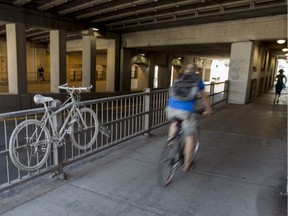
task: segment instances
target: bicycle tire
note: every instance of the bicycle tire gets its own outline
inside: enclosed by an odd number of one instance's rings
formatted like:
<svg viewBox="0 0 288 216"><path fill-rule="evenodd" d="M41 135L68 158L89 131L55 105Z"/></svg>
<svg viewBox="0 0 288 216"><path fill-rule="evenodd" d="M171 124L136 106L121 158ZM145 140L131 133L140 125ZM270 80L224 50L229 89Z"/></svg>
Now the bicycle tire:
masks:
<svg viewBox="0 0 288 216"><path fill-rule="evenodd" d="M98 119L96 114L92 109L83 107L79 110L85 123L88 127L88 129L83 129L83 123L80 117L78 112L75 112L73 118L75 121L69 128L71 132L70 135L73 145L81 150L85 150L89 148L95 143L99 130L99 124Z"/></svg>
<svg viewBox="0 0 288 216"><path fill-rule="evenodd" d="M160 156L160 160L158 166L158 182L159 186L164 187L165 187L170 184L170 183L175 175L176 172L183 162L183 158L181 146L181 142L180 138L175 140L171 141L163 146L162 151Z"/></svg>
<svg viewBox="0 0 288 216"><path fill-rule="evenodd" d="M40 121L31 119L22 122L14 129L10 138L9 143L9 154L12 162L15 166L21 170L26 171L35 171L41 168L46 162L49 156L51 148L51 136L49 131L45 125L44 128ZM30 162L28 161L30 156ZM25 164L25 159L27 160Z"/></svg>

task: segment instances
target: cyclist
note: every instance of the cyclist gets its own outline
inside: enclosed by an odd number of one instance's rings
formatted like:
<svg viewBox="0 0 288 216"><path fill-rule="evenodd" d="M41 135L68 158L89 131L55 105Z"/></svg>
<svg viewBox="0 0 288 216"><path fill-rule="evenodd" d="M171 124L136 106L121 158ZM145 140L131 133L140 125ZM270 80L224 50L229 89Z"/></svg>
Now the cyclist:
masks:
<svg viewBox="0 0 288 216"><path fill-rule="evenodd" d="M277 82L275 86L275 97L273 102L275 105L275 102L279 103L279 99L281 94L282 89L285 88L285 83L286 85L287 80L286 76L283 74L284 72L283 68L282 70L281 68L278 72L280 73L274 78L278 81ZM285 82L283 81L285 78Z"/></svg>
<svg viewBox="0 0 288 216"><path fill-rule="evenodd" d="M185 138L184 157L184 162L183 171L189 171L192 164L190 164L190 158L192 157L194 146L193 135L197 127L197 122L195 113L196 109L196 100L197 94L201 93L203 100L203 104L205 108L203 115L208 116L213 113L210 104L209 98L206 92L204 91L205 85L203 81L200 77L196 75L198 68L196 64L188 64L185 69L184 73L182 74L174 81L172 86L169 91L170 97L169 95L168 104L166 110L167 118L172 122L169 128L168 137L168 143L170 142L171 138L177 131L177 120L182 120L182 126Z"/></svg>

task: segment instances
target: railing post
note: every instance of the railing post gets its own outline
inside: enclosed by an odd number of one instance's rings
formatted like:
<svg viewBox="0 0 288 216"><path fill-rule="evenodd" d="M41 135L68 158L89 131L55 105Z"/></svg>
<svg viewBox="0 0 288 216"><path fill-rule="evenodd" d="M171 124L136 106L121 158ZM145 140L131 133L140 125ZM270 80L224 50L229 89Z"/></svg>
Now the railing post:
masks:
<svg viewBox="0 0 288 216"><path fill-rule="evenodd" d="M210 104L212 108L214 104L214 94L215 82L213 81L211 81L210 86L210 98L211 96Z"/></svg>
<svg viewBox="0 0 288 216"><path fill-rule="evenodd" d="M151 104L152 106L151 102L152 98L151 100L152 93L150 88L148 88L144 89L144 92L147 93L144 97L144 110L146 113L144 117L144 124L145 136L149 136L150 135L151 125L151 119L152 115Z"/></svg>
<svg viewBox="0 0 288 216"><path fill-rule="evenodd" d="M52 177L56 177L62 180L66 179L65 178L65 175L63 169L63 156L62 158L63 147L58 147L54 141L53 144L53 162L54 166L57 166L57 170L52 173L51 176ZM52 120L54 128L60 129L62 124L62 113L59 113L59 114L52 116ZM59 100L55 100L52 105L53 108L57 109L61 106L61 102Z"/></svg>
<svg viewBox="0 0 288 216"><path fill-rule="evenodd" d="M227 104L228 100L228 95L229 85L229 81L227 80L225 81L224 90L224 99L226 102Z"/></svg>

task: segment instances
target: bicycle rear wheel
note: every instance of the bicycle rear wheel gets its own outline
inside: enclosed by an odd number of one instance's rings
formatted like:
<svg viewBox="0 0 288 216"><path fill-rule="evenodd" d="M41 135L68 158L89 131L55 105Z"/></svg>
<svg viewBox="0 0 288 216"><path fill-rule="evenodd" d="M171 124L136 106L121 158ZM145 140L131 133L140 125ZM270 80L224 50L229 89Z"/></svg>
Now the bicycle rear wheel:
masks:
<svg viewBox="0 0 288 216"><path fill-rule="evenodd" d="M27 120L20 123L14 130L10 138L9 145L9 154L12 161L15 166L20 169L26 171L33 171L37 170L43 166L48 159L51 147L51 140L49 130L44 125L43 127L40 121L30 119L32 120Z"/></svg>
<svg viewBox="0 0 288 216"><path fill-rule="evenodd" d="M84 150L90 148L95 142L98 134L99 128L99 124L96 113L92 110L88 108L82 108L78 111L80 111L80 116L78 112L77 111L73 117L73 119L74 123L70 126L71 133L70 134L71 140L74 146L82 150Z"/></svg>
<svg viewBox="0 0 288 216"><path fill-rule="evenodd" d="M160 160L158 167L158 184L163 187L166 187L172 180L177 170L183 163L183 157L180 140L176 138L176 140L171 141L164 145L164 146L161 153Z"/></svg>

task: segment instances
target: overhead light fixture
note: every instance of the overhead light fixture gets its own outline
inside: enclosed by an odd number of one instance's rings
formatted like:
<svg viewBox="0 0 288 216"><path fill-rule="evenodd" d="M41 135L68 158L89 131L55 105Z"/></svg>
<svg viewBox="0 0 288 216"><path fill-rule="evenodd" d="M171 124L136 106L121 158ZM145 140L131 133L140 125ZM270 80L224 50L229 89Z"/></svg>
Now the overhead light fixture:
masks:
<svg viewBox="0 0 288 216"><path fill-rule="evenodd" d="M176 58L179 60L182 60L182 58L180 57Z"/></svg>
<svg viewBox="0 0 288 216"><path fill-rule="evenodd" d="M100 29L96 28L93 27L92 30L94 31L98 31Z"/></svg>
<svg viewBox="0 0 288 216"><path fill-rule="evenodd" d="M287 53L284 55L288 57L288 53Z"/></svg>
<svg viewBox="0 0 288 216"><path fill-rule="evenodd" d="M286 41L287 40L280 39L276 41L278 42L276 43L280 44L284 44Z"/></svg>
<svg viewBox="0 0 288 216"><path fill-rule="evenodd" d="M145 56L145 54L143 53L139 54L142 56Z"/></svg>
<svg viewBox="0 0 288 216"><path fill-rule="evenodd" d="M288 50L288 48L283 48L282 50L283 52L287 52Z"/></svg>

